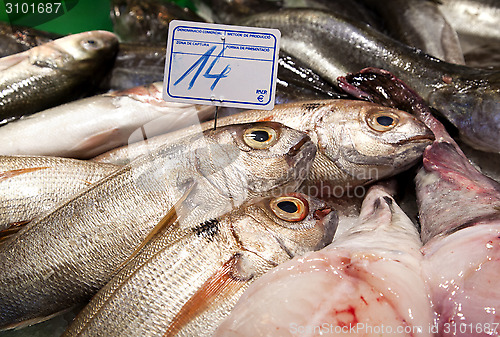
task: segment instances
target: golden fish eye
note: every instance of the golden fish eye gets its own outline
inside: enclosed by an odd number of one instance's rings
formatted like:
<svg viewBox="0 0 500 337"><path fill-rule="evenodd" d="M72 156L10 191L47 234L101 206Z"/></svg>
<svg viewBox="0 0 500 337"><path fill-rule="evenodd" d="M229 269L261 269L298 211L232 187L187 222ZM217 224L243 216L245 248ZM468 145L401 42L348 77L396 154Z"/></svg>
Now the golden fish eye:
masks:
<svg viewBox="0 0 500 337"><path fill-rule="evenodd" d="M267 127L253 127L245 130L243 137L244 142L249 146L255 149L267 149L275 143L277 139L277 132L273 128Z"/></svg>
<svg viewBox="0 0 500 337"><path fill-rule="evenodd" d="M369 127L376 131L383 132L390 130L396 126L399 121L399 119L397 115L393 113L389 112L380 111L376 111L368 116L367 120Z"/></svg>
<svg viewBox="0 0 500 337"><path fill-rule="evenodd" d="M304 219L309 212L308 208L308 204L305 199L292 196L284 196L273 199L270 204L270 208L277 217L283 220L290 221L300 221Z"/></svg>

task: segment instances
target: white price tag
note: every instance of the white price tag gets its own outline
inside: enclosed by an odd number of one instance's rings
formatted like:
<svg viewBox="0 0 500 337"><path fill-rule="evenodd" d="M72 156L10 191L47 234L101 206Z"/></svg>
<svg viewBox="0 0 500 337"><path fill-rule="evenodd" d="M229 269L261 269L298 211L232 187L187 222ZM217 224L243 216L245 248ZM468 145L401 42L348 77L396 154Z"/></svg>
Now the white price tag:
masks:
<svg viewBox="0 0 500 337"><path fill-rule="evenodd" d="M170 101L243 108L271 110L274 106L280 36L280 30L271 29L202 23L174 20L169 25L169 31L167 46L163 96L166 101Z"/></svg>

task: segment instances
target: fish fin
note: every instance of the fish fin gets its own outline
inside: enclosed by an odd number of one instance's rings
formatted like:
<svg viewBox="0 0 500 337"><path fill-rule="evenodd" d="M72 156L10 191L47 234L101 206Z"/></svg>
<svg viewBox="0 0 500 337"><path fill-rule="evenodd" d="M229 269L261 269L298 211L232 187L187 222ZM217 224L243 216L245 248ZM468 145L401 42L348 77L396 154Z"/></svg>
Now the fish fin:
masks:
<svg viewBox="0 0 500 337"><path fill-rule="evenodd" d="M113 142L113 138L116 138L116 136L119 132L119 128L112 128L93 135L84 139L84 140L80 142L71 149L73 151L79 151L86 152L91 151L100 145Z"/></svg>
<svg viewBox="0 0 500 337"><path fill-rule="evenodd" d="M15 176L40 170L50 168L48 167L31 167L33 168L28 168L12 170L0 172L0 181L6 180Z"/></svg>
<svg viewBox="0 0 500 337"><path fill-rule="evenodd" d="M2 230L0 230L0 245L4 243L5 241L11 237L21 229L28 223L31 221L29 220L25 221L21 221L13 223L11 223L7 225L8 227Z"/></svg>
<svg viewBox="0 0 500 337"><path fill-rule="evenodd" d="M190 298L179 311L172 320L163 336L164 337L176 335L181 329L193 319L211 307L224 300L235 295L241 289L247 285L250 279L241 279L237 277L237 269L241 255L237 253L224 263Z"/></svg>
<svg viewBox="0 0 500 337"><path fill-rule="evenodd" d="M28 58L27 54L22 53L18 53L20 54L11 55L2 59L0 63L0 71L7 70L7 69L20 63Z"/></svg>
<svg viewBox="0 0 500 337"><path fill-rule="evenodd" d="M194 189L197 183L193 181L187 188L183 195L176 203L158 223L150 232L143 241L139 244L131 255L117 268L116 272L120 270L133 259L137 255L147 243L151 241L157 234L166 228L170 227L176 222L179 217L178 214L178 210L183 207L184 201L187 199Z"/></svg>

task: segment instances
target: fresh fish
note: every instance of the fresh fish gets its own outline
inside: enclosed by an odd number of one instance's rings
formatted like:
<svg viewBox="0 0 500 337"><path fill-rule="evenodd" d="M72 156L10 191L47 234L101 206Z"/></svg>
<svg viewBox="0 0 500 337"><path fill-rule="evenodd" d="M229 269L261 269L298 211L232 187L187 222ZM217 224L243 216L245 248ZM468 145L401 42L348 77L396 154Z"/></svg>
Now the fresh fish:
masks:
<svg viewBox="0 0 500 337"><path fill-rule="evenodd" d="M227 126L185 137L174 144L166 145L120 169L36 220L32 221L22 230L0 247L0 330L34 323L90 299L112 276L161 220L172 213L171 209L182 199L181 208L190 212L179 213L185 223L195 222L200 223L222 215L250 199L296 190L307 174L317 149L306 134L273 122L262 122Z"/></svg>
<svg viewBox="0 0 500 337"><path fill-rule="evenodd" d="M461 64L465 63L458 35L440 11L438 0L392 0L383 2L374 0L359 0L377 13L382 18L386 28L391 36L408 45L419 49L432 56L451 63Z"/></svg>
<svg viewBox="0 0 500 337"><path fill-rule="evenodd" d="M422 239L427 242L423 248L425 273L430 290L430 295L435 313L435 319L439 332L438 336L499 336L500 309L500 289L497 281L500 276L498 265L500 261L500 184L486 177L474 168L449 137L440 137L433 145L426 149L424 156L424 166L416 177L417 193L422 230Z"/></svg>
<svg viewBox="0 0 500 337"><path fill-rule="evenodd" d="M209 336L223 319L246 288L270 269L298 255L322 248L331 242L336 226L336 213L326 207L323 201L295 193L262 200L254 204L242 206L219 218L202 223L192 223L188 229L162 235L153 241L100 291L77 317L63 336Z"/></svg>
<svg viewBox="0 0 500 337"><path fill-rule="evenodd" d="M4 57L0 59L0 124L4 123L65 102L79 97L93 89L101 79L115 55L118 44L114 34L104 31L91 31L67 36L14 55Z"/></svg>
<svg viewBox="0 0 500 337"><path fill-rule="evenodd" d="M118 52L112 69L101 83L100 87L103 91L114 90L123 90L142 85L152 84L151 83L163 81L165 65L166 49L166 45L154 45L134 43L120 43Z"/></svg>
<svg viewBox="0 0 500 337"><path fill-rule="evenodd" d="M500 11L500 3L496 0L440 0L440 9L448 21L458 33L461 39L466 41L468 44L477 45L478 41L486 42L488 39L491 43L500 41L500 27L499 23ZM469 51L467 46L465 46L464 51Z"/></svg>
<svg viewBox="0 0 500 337"><path fill-rule="evenodd" d="M111 18L113 22L114 30L115 34L119 37L120 42L128 42L166 45L168 32L168 26L171 21L176 19L190 21L205 22L205 20L189 9L181 7L173 2L157 0L113 0L111 3Z"/></svg>
<svg viewBox="0 0 500 337"><path fill-rule="evenodd" d="M229 316L222 323L213 336L250 336L254 337L269 336L339 336L344 334L355 336L432 336L429 328L432 324L432 312L421 270L422 255L419 250L422 244L418 232L411 221L388 194L379 185L369 190L363 203L361 213L355 226L336 238L330 245L319 251L308 253L302 257L296 257L272 270L253 283L241 297Z"/></svg>
<svg viewBox="0 0 500 337"><path fill-rule="evenodd" d="M355 76L362 81L358 87L361 94L370 94L371 99L384 97L391 105L401 108L406 105L432 130L437 140L425 150L423 158L424 167L420 169L416 179L417 200L421 227L421 238L425 244L422 250L424 254L423 268L434 313L434 323L432 329L436 336L498 336L498 325L500 317L497 313L500 306L500 293L496 283L499 257L500 217L500 184L482 175L469 161L441 123L432 116L430 109L423 100L404 83L389 73L374 69L368 69Z"/></svg>
<svg viewBox="0 0 500 337"><path fill-rule="evenodd" d="M384 25L379 16L359 0L351 1L347 2L342 0L304 0L302 1L290 1L285 4L284 8L301 8L318 9L332 11L336 13L370 25L378 30L384 30Z"/></svg>
<svg viewBox="0 0 500 337"><path fill-rule="evenodd" d="M280 50L278 62L277 87L276 92L276 104L280 104L284 103L284 97L290 96L286 103L291 102L290 100L297 101L305 96L307 98L302 100L324 99L335 98L347 98L347 95L343 95L338 89L327 82L309 68L308 65Z"/></svg>
<svg viewBox="0 0 500 337"><path fill-rule="evenodd" d="M308 179L308 184L302 192L309 195L342 195L349 189L393 175L406 169L412 165L419 159L424 148L429 145L433 137L431 132L412 116L407 113L366 102L349 100L322 100L285 104L268 111L253 110L219 119L218 125L264 120L276 121L293 128L307 132L319 149ZM196 131L196 126L150 139L146 142L139 142L98 157L96 161L119 164L147 152L164 143L175 143L178 138ZM200 126L205 130L213 127L213 122L206 122Z"/></svg>
<svg viewBox="0 0 500 337"><path fill-rule="evenodd" d="M22 52L37 46L51 41L60 37L60 34L51 33L38 30L28 27L19 26L8 24L4 22L0 22L0 57L6 56Z"/></svg>
<svg viewBox="0 0 500 337"><path fill-rule="evenodd" d="M258 14L240 22L243 25L276 28L281 30L281 49L308 64L312 70L334 85L338 77L350 73L356 72L366 67L376 67L390 71L413 88L434 108L442 114L460 130L461 136L467 143L476 148L492 152L500 152L500 140L497 136L500 132L500 71L482 70L440 61L388 37L369 26L327 11L300 9L288 9Z"/></svg>
<svg viewBox="0 0 500 337"><path fill-rule="evenodd" d="M224 23L232 23L240 19L253 14L281 8L283 5L283 0L207 0L201 0L206 3L211 10L211 15L214 19L214 21Z"/></svg>
<svg viewBox="0 0 500 337"><path fill-rule="evenodd" d="M90 158L117 147L139 140L184 127L207 119L213 115L214 107L189 104L167 102L162 99L162 81L149 85L95 96L75 101L49 109L10 123L0 128L0 154L7 155L47 155L80 158ZM139 135L134 139L132 135L137 129Z"/></svg>
<svg viewBox="0 0 500 337"><path fill-rule="evenodd" d="M56 205L88 187L95 182L109 175L121 167L109 164L98 164L86 161L54 157L8 156L0 156L0 238L9 226L29 222L37 216L48 211Z"/></svg>

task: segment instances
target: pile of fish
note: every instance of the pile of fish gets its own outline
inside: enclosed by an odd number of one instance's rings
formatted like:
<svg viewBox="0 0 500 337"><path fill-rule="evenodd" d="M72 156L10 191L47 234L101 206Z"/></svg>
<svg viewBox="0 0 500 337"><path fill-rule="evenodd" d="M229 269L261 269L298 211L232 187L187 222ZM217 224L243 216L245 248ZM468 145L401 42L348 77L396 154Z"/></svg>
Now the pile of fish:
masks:
<svg viewBox="0 0 500 337"><path fill-rule="evenodd" d="M473 53L486 43L490 50L500 50L500 5L490 0L395 1L288 0L198 0L197 13L162 0L114 0L110 5L115 32L94 31L65 36L0 24L0 323L0 336L392 336L500 336L500 181L500 71L495 55L483 54L474 59ZM161 97L168 23L174 19L276 28L281 31L276 107L271 111L222 109L214 129L214 107L166 102ZM476 10L477 32L464 25L464 15Z"/></svg>

